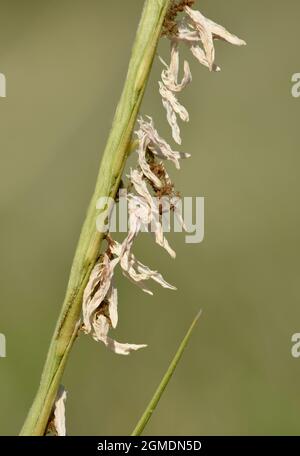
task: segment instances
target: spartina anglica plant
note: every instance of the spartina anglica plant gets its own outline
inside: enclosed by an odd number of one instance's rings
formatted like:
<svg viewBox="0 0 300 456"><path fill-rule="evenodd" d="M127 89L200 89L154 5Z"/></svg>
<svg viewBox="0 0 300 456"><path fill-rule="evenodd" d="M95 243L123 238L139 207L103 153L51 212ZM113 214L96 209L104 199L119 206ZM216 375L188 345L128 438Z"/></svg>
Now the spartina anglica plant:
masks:
<svg viewBox="0 0 300 456"><path fill-rule="evenodd" d="M117 354L126 355L147 345L117 342L108 333L118 325L118 295L114 275L116 268L120 267L125 277L137 284L144 292L152 294L147 284L150 279L171 290L177 289L162 277L160 272L151 269L136 258L133 251L134 242L139 233L145 229L152 232L155 242L174 258L175 253L165 236L162 220L164 213L164 198L168 198L171 209L184 226L178 210L179 195L167 172L166 164L170 161L179 169L181 160L190 157L188 153L178 151L161 136L153 118L149 116L137 117L159 38L164 35L170 42L170 53L169 64L161 57L162 66L161 79L158 83L158 88L170 127L173 139L179 146L182 142L178 120L189 122L189 113L179 100L179 95L192 80L189 62L183 61L183 77L179 80L180 62L180 45L186 45L197 60L211 71L220 71L215 62L215 52L214 41L220 39L236 45L242 45L246 43L193 8L194 0L146 0L136 38L122 95L118 105L113 124L103 156L95 189L83 227L74 260L65 299L52 340L38 391L21 433L23 435L44 435L48 432L53 432L57 435L65 435L65 390L60 385L67 358L74 341L80 332L89 334ZM109 209L105 203L99 205L99 199L116 198L127 158L133 150L136 154L136 166L129 171L130 192L127 196L129 229L122 242L117 242L105 228L105 219L109 214ZM141 433L149 419L176 366L198 318L197 316L183 341L159 387L133 433L137 435ZM103 216L100 225L95 223L100 212ZM107 245L103 250L103 240Z"/></svg>

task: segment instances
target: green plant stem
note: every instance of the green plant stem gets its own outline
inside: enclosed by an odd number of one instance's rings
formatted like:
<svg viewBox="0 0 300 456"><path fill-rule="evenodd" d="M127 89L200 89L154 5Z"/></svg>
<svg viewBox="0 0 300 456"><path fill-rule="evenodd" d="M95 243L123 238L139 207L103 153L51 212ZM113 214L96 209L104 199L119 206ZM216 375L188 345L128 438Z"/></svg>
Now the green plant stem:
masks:
<svg viewBox="0 0 300 456"><path fill-rule="evenodd" d="M68 356L74 341L78 333L81 310L82 296L91 272L99 256L103 234L96 230L96 220L98 215L106 209L103 205L97 213L96 204L100 197L108 197L115 198L126 160L136 119L151 68L156 48L161 32L163 22L171 0L146 0L144 6L134 45L127 75L123 90L115 115L112 127L102 159L94 193L85 219L74 259L64 302L49 349L38 391L23 427L20 435L44 435Z"/></svg>
<svg viewBox="0 0 300 456"><path fill-rule="evenodd" d="M201 310L195 318L192 323L180 345L166 372L164 376L147 407L145 411L140 419L131 435L133 436L137 436L141 435L146 426L149 421L161 398L164 391L172 377L174 373L180 359L189 341L193 331L201 315Z"/></svg>

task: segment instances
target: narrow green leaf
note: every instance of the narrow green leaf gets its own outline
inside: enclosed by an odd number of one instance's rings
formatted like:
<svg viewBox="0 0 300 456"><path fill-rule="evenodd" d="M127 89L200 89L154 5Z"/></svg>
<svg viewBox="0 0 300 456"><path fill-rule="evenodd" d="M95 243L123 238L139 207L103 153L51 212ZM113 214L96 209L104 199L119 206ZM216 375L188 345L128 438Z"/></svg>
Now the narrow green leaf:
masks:
<svg viewBox="0 0 300 456"><path fill-rule="evenodd" d="M186 347L189 341L193 331L201 315L202 311L200 311L195 318L192 323L180 345L165 374L163 378L144 412L131 435L133 436L137 436L141 435L146 426L150 419L161 398L163 393L167 386L171 378Z"/></svg>

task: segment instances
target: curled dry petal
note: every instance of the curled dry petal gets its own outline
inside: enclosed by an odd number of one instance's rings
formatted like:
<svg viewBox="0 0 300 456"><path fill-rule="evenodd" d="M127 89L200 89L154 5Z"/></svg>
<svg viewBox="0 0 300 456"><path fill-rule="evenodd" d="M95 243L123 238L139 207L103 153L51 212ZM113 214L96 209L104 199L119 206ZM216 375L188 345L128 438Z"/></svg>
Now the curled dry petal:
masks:
<svg viewBox="0 0 300 456"><path fill-rule="evenodd" d="M171 128L172 132L172 136L175 142L180 145L182 142L180 134L180 129L177 120L176 114L171 105L165 98L162 98L162 103L166 111L166 114L167 120Z"/></svg>
<svg viewBox="0 0 300 456"><path fill-rule="evenodd" d="M178 23L177 31L176 35L171 38L174 40L188 42L196 42L194 43L201 41L199 35L198 31L193 28L190 27L186 22L182 21Z"/></svg>
<svg viewBox="0 0 300 456"><path fill-rule="evenodd" d="M199 62L201 64L207 67L208 68L210 68L210 66L207 58L204 51L203 50L199 45L191 44L189 43L188 45L193 55ZM221 70L219 66L218 66L213 63L212 68L212 70L218 72Z"/></svg>
<svg viewBox="0 0 300 456"><path fill-rule="evenodd" d="M178 170L180 168L179 159L190 158L190 154L186 153L182 153L177 151L172 150L171 146L161 137L155 128L151 117L150 116L148 122L141 118L138 120L139 124L139 136L141 137L146 136L148 140L147 146L154 155L161 159L172 161L175 165ZM155 182L148 175L147 177L155 184Z"/></svg>
<svg viewBox="0 0 300 456"><path fill-rule="evenodd" d="M110 321L113 328L116 328L118 321L118 294L117 290L114 286L112 282L110 288L106 297L106 299L108 303L108 308Z"/></svg>
<svg viewBox="0 0 300 456"><path fill-rule="evenodd" d="M164 84L168 90L175 92L180 92L192 81L192 77L189 65L187 61L184 61L184 75L182 81L178 84L179 62L179 57L178 44L175 40L171 42L171 58L169 67L161 58L162 63L167 67L162 72L161 77Z"/></svg>
<svg viewBox="0 0 300 456"><path fill-rule="evenodd" d="M65 404L67 396L67 393L65 389L62 385L60 385L55 402L53 416L54 414L53 424L56 432L58 436L66 436L65 412Z"/></svg>
<svg viewBox="0 0 300 456"><path fill-rule="evenodd" d="M143 291L149 294L153 294L146 286L144 281L151 279L153 280L165 288L176 290L176 288L164 280L161 274L156 271L152 270L137 260L134 254L130 253L126 263L124 263L120 258L120 264L123 270L123 274L128 278L141 287ZM111 247L113 255L120 256L122 252L122 245L116 242Z"/></svg>
<svg viewBox="0 0 300 456"><path fill-rule="evenodd" d="M164 235L163 228L163 227L159 219L159 216L156 216L152 221L155 234L155 239L157 244L164 248L169 254L172 258L176 258L176 253L170 246L167 240Z"/></svg>
<svg viewBox="0 0 300 456"><path fill-rule="evenodd" d="M146 183L143 178L143 174L136 169L132 170L131 168L129 176L130 180L133 185L135 190L138 195L144 198L144 201L138 198L134 198L134 195L130 196L131 200L136 201L138 207L139 206L144 207L146 202L151 210L153 203L153 199L149 191ZM145 210L139 211L133 207L136 215L145 223L150 223L151 217L150 212Z"/></svg>
<svg viewBox="0 0 300 456"><path fill-rule="evenodd" d="M189 121L189 116L188 112L185 107L182 106L178 101L175 95L168 89L159 81L159 90L162 97L165 100L171 105L171 107L175 113L179 116L182 121L187 122Z"/></svg>
<svg viewBox="0 0 300 456"><path fill-rule="evenodd" d="M135 228L137 226L142 226L142 224L139 225L135 220L140 218L140 211L141 207L145 207L145 204L148 205L147 218L148 223L151 223L151 230L155 235L156 243L162 247L169 253L171 257L175 258L176 254L169 244L167 240L164 235L163 228L162 223L161 225L158 203L152 197L143 178L143 175L136 170L131 170L130 177L136 191L140 196L142 198L135 198L136 202L138 199L138 204L136 209L132 205L132 209L129 215L129 224L131 223L130 220L132 220L133 229L129 228L129 233L127 237L124 242L128 247L128 238L130 234ZM130 249L126 248L128 256L129 250ZM130 248L132 244L131 241Z"/></svg>
<svg viewBox="0 0 300 456"><path fill-rule="evenodd" d="M85 289L83 297L83 317L84 329L88 334L91 330L91 324L93 316L96 311L100 306L106 297L111 287L111 283L113 275L114 269L119 260L117 259L110 260L110 259L106 253L103 256L102 262L96 264L92 272L88 283Z"/></svg>
<svg viewBox="0 0 300 456"><path fill-rule="evenodd" d="M107 261L104 262L105 266L101 265L102 268L97 265L91 275L90 286L85 289L90 291L93 285L100 288L103 283L101 280L101 274L105 269L106 285L109 280L109 288L102 301L97 301L97 307L95 308L96 304L93 303L93 296L87 306L87 311L88 319L85 323L85 328L86 332L92 332L92 335L95 340L103 342L108 348L118 354L127 355L132 351L146 346L147 345L124 344L117 342L108 336L109 329L117 326L118 319L117 302L117 291L112 282L112 278L110 274L113 270L115 266L119 261L119 257L114 259L110 260L111 268L107 266ZM107 306L102 307L101 305L104 299ZM98 289L94 295L95 298ZM104 287L103 290L104 295Z"/></svg>
<svg viewBox="0 0 300 456"><path fill-rule="evenodd" d="M122 251L120 255L121 263L122 261L121 267L126 269L129 255L131 250L132 246L134 240L138 234L143 228L148 226L151 221L151 202L152 198L150 193L148 197L148 201L143 197L139 197L132 194L128 195L129 202L128 206L129 214L129 228L128 233L122 244ZM139 172L135 170L135 172L131 172L133 176ZM147 192L148 192L145 182L143 181ZM150 197L150 203L148 202Z"/></svg>
<svg viewBox="0 0 300 456"><path fill-rule="evenodd" d="M181 198L177 196L173 196L170 201L171 204L173 209L174 214L177 219L179 226L185 231L187 231L187 228L184 222L184 220L182 216L182 202Z"/></svg>
<svg viewBox="0 0 300 456"><path fill-rule="evenodd" d="M208 63L209 69L212 70L215 57L215 52L213 40L216 39L221 39L228 42L232 44L241 46L247 44L243 40L232 34L223 27L212 21L207 18L198 11L194 10L187 6L186 5L185 10L191 20L194 27L198 32L201 41L203 45L204 50Z"/></svg>
<svg viewBox="0 0 300 456"><path fill-rule="evenodd" d="M104 343L106 347L113 351L114 353L122 355L128 355L131 351L135 351L141 348L148 347L144 344L139 345L135 344L121 343L114 340L108 336L109 328L110 330L110 325L107 319L104 315L100 314L99 316L95 317L93 324L93 336L96 341L100 341Z"/></svg>
<svg viewBox="0 0 300 456"><path fill-rule="evenodd" d="M198 60L198 62L208 68L210 67L207 57L204 51L200 46L199 42L201 41L198 30L191 29L189 25L184 22L180 22L178 26L177 35L173 38L178 42L184 42L189 48L194 57ZM212 68L213 71L220 71L220 67L214 64L213 63Z"/></svg>
<svg viewBox="0 0 300 456"><path fill-rule="evenodd" d="M167 120L172 130L172 135L174 140L177 144L181 144L180 130L177 121L177 116L178 114L182 121L189 122L189 115L186 109L178 101L174 93L167 89L163 83L159 80L159 91L162 98L162 102L167 114Z"/></svg>
<svg viewBox="0 0 300 456"><path fill-rule="evenodd" d="M139 165L140 166L143 173L158 189L162 187L162 183L158 177L152 172L146 158L147 150L149 146L150 140L147 136L147 134L143 132L139 132L139 145L138 149Z"/></svg>

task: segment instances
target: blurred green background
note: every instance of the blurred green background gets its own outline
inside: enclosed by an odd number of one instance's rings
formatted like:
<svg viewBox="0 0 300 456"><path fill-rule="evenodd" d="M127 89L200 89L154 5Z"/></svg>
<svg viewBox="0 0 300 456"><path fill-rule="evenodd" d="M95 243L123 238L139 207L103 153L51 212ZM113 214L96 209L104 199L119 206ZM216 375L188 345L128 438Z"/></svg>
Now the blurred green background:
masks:
<svg viewBox="0 0 300 456"><path fill-rule="evenodd" d="M291 75L300 71L298 24L300 2L209 0L200 2L202 12L246 40L247 48L236 48L217 41L217 61L223 69L221 73L211 74L190 57L194 81L180 98L190 111L191 123L182 126L183 150L192 153L192 158L184 162L180 173L169 167L178 189L186 196L205 196L205 241L200 244L185 244L183 234L169 235L170 243L178 253L175 262L143 234L137 242L135 252L139 259L161 272L168 281L177 285L177 293L155 287L154 298L145 294L118 275L120 319L115 335L118 340L149 344L149 348L127 357L118 357L88 337L81 337L73 349L63 380L68 391L67 424L69 435L106 435L130 433L166 368L179 342L198 309L204 309L201 321L178 369L147 429L147 434L298 434L300 428L299 361L291 356L291 335L300 331L299 274L300 219L299 210L299 127L300 101L291 97ZM1 131L0 140L1 159L0 192L1 222L0 250L1 288L0 332L7 337L7 358L0 360L0 434L18 434L37 387L48 345L63 298L73 255L115 109L124 81L131 49L143 2L139 0L64 0L42 1L0 0L0 71L7 77L7 98L0 100ZM141 112L152 115L161 134L171 137L157 89L161 65L156 58ZM158 53L168 60L168 45L162 40Z"/></svg>

